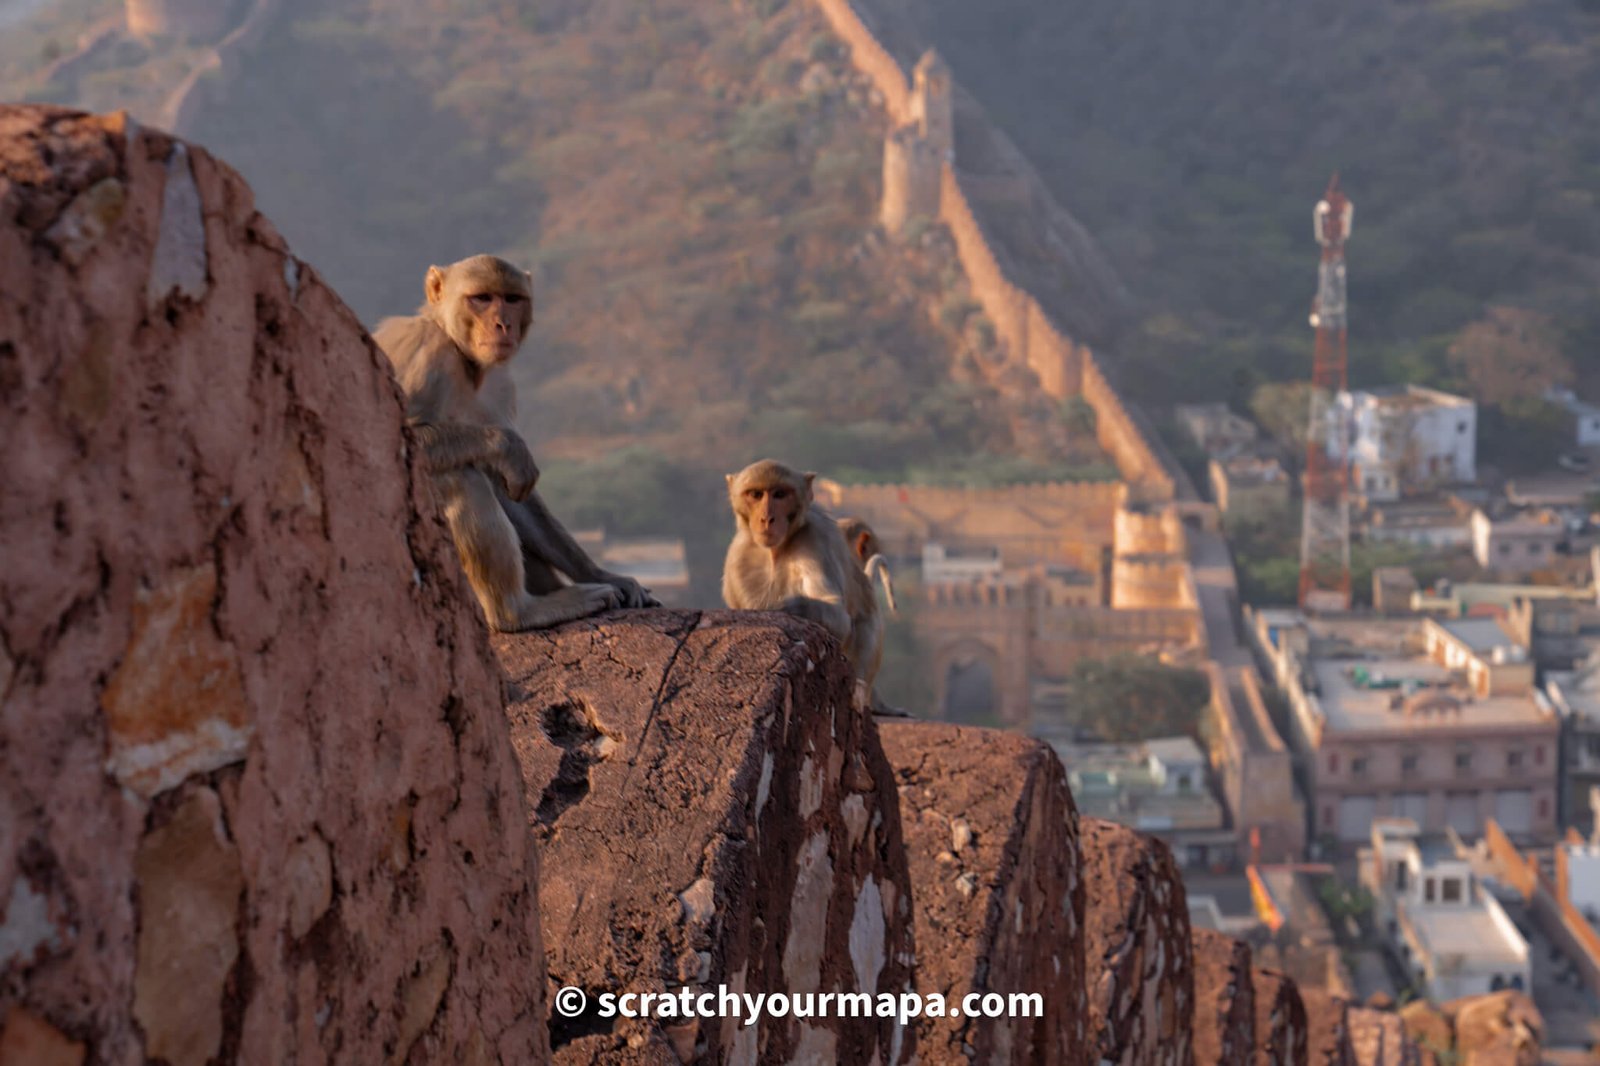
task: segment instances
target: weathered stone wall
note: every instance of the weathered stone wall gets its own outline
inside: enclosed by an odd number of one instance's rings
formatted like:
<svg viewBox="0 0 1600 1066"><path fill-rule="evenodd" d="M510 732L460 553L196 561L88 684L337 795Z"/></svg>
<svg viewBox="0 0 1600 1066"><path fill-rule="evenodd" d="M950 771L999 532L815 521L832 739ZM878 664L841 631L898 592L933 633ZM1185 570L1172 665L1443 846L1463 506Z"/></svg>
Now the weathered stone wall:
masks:
<svg viewBox="0 0 1600 1066"><path fill-rule="evenodd" d="M1255 1032L1256 1050L1253 1060L1255 1066L1306 1066L1308 1027L1306 1011L1297 986L1289 976L1279 971L1266 968L1255 968L1252 974L1256 1020Z"/></svg>
<svg viewBox="0 0 1600 1066"><path fill-rule="evenodd" d="M1351 1006L1347 1015L1352 1055L1358 1066L1422 1066L1418 1047L1411 1039L1400 1017L1391 1011Z"/></svg>
<svg viewBox="0 0 1600 1066"><path fill-rule="evenodd" d="M1398 1012L1411 1041L1417 1045L1421 1066L1443 1066L1446 1062L1462 1066L1535 1066L1542 1061L1544 1022L1533 1002L1523 993L1507 991L1460 999L1436 1006L1423 1001L1412 1001Z"/></svg>
<svg viewBox="0 0 1600 1066"><path fill-rule="evenodd" d="M1100 819L1084 818L1080 822L1086 886L1085 951L1090 994L1089 1012L1093 1055L1116 1066L1189 1066L1194 1062L1192 1045L1195 990L1186 893L1169 848L1162 842Z"/></svg>
<svg viewBox="0 0 1600 1066"><path fill-rule="evenodd" d="M1250 949L1243 943L1208 929L1192 929L1191 946L1193 952L1195 995L1193 1048L1195 1066L1233 1066L1246 1062L1257 1045L1255 1002Z"/></svg>
<svg viewBox="0 0 1600 1066"><path fill-rule="evenodd" d="M918 949L917 989L942 994L948 1004L959 1004L966 994L1038 994L1044 1012L1038 1018L924 1018L919 1024L919 1061L929 1064L1089 1063L1083 940L1084 900L1077 818L1062 764L1046 744L1013 733L908 720L880 725L884 749L895 770L912 880Z"/></svg>
<svg viewBox="0 0 1600 1066"><path fill-rule="evenodd" d="M910 90L906 77L900 66L861 19L849 0L816 0L833 30L849 47L853 64L868 78L884 99L884 106L893 127L911 119Z"/></svg>
<svg viewBox="0 0 1600 1066"><path fill-rule="evenodd" d="M1302 988L1301 997L1306 1011L1308 1028L1307 1059L1310 1066L1357 1066L1349 1034L1349 1005L1347 1000L1321 989Z"/></svg>
<svg viewBox="0 0 1600 1066"><path fill-rule="evenodd" d="M783 615L649 611L624 614L549 631L495 638L511 683L509 712L534 830L543 850L542 904L552 985L584 988L593 1007L600 993L714 991L719 984L748 993L905 992L913 985L912 899L894 781L869 717L852 710L848 666L822 629ZM726 1016L715 1023L551 1019L558 1063L690 1061L902 1063L914 1054L915 1035L887 1017L842 1018L830 1010L825 1018L764 1017L754 1026Z"/></svg>
<svg viewBox="0 0 1600 1066"><path fill-rule="evenodd" d="M409 456L399 396L387 365L347 307L288 251L238 176L202 151L127 122L44 107L0 107L0 450L8 457L0 513L0 981L0 1041L9 1061L87 1060L97 1062L539 1062L547 1053L535 873L495 663L449 542Z"/></svg>

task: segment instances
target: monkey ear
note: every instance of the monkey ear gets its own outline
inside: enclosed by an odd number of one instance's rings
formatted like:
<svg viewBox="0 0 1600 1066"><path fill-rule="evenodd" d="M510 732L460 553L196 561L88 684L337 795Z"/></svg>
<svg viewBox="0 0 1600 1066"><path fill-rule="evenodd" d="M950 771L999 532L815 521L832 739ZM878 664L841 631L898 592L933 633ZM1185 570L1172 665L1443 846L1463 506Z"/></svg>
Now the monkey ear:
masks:
<svg viewBox="0 0 1600 1066"><path fill-rule="evenodd" d="M430 265L425 277L425 292L427 300L431 304L439 303L442 298L445 284L445 270L435 265Z"/></svg>
<svg viewBox="0 0 1600 1066"><path fill-rule="evenodd" d="M813 485L814 481L817 475L813 472L805 472L803 476L805 488L805 495L808 502L814 500Z"/></svg>

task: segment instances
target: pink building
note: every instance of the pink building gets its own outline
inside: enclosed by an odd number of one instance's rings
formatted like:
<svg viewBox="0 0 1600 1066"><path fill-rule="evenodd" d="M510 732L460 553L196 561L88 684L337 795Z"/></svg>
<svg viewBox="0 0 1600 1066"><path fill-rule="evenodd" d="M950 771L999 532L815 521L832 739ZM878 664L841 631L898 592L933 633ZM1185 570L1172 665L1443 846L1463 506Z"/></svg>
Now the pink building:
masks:
<svg viewBox="0 0 1600 1066"><path fill-rule="evenodd" d="M1548 701L1533 688L1534 669L1526 650L1495 620L1308 619L1291 611L1258 611L1252 634L1289 700L1289 733L1307 789L1312 839L1336 840L1343 849L1368 840L1374 818L1411 818L1425 835L1443 834L1448 827L1466 838L1477 838L1491 817L1515 838L1546 841L1556 838L1559 721Z"/></svg>

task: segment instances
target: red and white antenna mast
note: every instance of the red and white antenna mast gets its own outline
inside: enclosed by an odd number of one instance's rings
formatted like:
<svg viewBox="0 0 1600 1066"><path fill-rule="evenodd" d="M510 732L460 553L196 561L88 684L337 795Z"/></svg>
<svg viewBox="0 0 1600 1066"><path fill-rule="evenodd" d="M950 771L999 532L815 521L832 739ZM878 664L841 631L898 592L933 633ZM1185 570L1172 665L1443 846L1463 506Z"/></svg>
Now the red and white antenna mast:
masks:
<svg viewBox="0 0 1600 1066"><path fill-rule="evenodd" d="M1348 507L1349 433L1347 378L1347 314L1344 245L1351 231L1352 205L1340 190L1336 172L1314 211L1315 236L1321 247L1318 287L1309 321L1316 332L1303 493L1303 515L1299 601L1302 608L1314 611L1348 610L1351 600L1350 551Z"/></svg>

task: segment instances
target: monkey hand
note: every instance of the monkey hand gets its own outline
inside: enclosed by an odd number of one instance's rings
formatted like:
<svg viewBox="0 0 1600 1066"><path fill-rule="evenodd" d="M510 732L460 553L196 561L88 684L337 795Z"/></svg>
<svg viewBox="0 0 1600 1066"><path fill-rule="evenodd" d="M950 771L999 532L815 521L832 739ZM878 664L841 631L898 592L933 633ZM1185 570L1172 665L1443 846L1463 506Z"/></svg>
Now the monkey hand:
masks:
<svg viewBox="0 0 1600 1066"><path fill-rule="evenodd" d="M607 571L600 571L595 579L616 589L621 597L621 608L635 608L660 607L661 603L645 588L633 578Z"/></svg>
<svg viewBox="0 0 1600 1066"><path fill-rule="evenodd" d="M494 432L494 469L511 499L519 501L525 499L534 489L540 473L523 439L513 431L497 428Z"/></svg>

